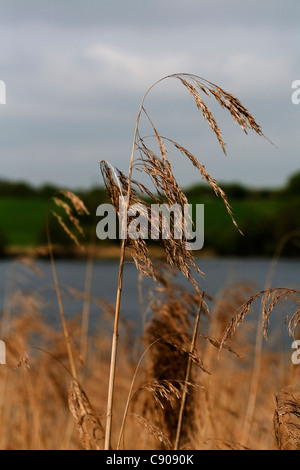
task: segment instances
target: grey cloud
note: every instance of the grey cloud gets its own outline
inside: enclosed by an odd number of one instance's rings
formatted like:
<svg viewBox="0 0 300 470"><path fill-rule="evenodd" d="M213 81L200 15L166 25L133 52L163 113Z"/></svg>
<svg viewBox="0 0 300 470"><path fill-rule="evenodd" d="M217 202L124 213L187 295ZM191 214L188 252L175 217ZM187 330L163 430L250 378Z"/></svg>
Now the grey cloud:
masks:
<svg viewBox="0 0 300 470"><path fill-rule="evenodd" d="M105 158L126 171L137 110L142 96L148 86L163 75L176 72L193 72L217 83L237 96L257 118L270 139L278 141L279 150L253 136L244 136L221 113L217 115L228 145L229 159L223 158L210 131L200 118L188 95L176 83L162 84L152 92L146 104L161 131L191 147L218 179L239 180L249 184L281 184L288 174L297 169L297 119L300 109L290 104L290 83L299 77L300 60L298 34L299 2L278 0L267 2L232 0L195 0L109 1L62 0L42 1L0 0L1 49L0 60L0 79L6 80L8 105L0 110L0 151L3 156L1 170L3 176L26 178L35 182L48 180L73 181L75 185L88 185L100 159ZM186 168L181 159L174 157L175 170L185 185L198 180L198 175ZM281 158L286 158L283 174ZM272 160L272 171L265 171ZM65 171L58 169L62 160Z"/></svg>
<svg viewBox="0 0 300 470"><path fill-rule="evenodd" d="M66 27L100 27L110 25L119 26L138 27L143 28L149 24L153 27L168 27L175 24L180 28L180 25L198 23L202 18L203 22L209 21L213 24L226 25L235 24L238 17L251 26L259 24L267 25L276 23L278 27L285 25L298 27L298 22L300 7L298 0L290 0L286 2L279 0L272 0L272 2L227 0L226 2L218 0L151 0L151 2L142 2L138 0L113 0L109 1L103 0L54 0L50 1L30 0L1 0L0 13L3 21L11 21L17 23L27 21L40 21L62 25Z"/></svg>

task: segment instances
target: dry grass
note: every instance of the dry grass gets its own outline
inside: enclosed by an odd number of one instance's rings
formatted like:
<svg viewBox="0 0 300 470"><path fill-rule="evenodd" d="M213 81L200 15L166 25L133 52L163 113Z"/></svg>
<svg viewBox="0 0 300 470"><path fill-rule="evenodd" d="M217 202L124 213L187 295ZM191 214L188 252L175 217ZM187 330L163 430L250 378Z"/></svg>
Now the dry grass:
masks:
<svg viewBox="0 0 300 470"><path fill-rule="evenodd" d="M289 392L284 391L275 395L275 402L274 421L273 419L275 435L278 447L281 450L300 450L300 398Z"/></svg>
<svg viewBox="0 0 300 470"><path fill-rule="evenodd" d="M252 286L239 284L225 286L215 300L205 295L189 383L185 382L192 334L198 303L197 295L176 284L169 269L156 271L159 282L151 294L142 342L132 335L126 324L121 323L122 339L117 367L116 390L112 439L112 448L116 448L124 414L124 408L131 385L132 391L120 447L126 449L173 449L182 394L187 390L187 401L183 421L180 448L193 449L243 449L241 434L244 425L255 346L251 340L252 331L243 324L232 338L227 350L219 350L224 330L241 306L251 299ZM64 335L46 322L43 313L46 303L39 294L18 290L12 299L10 316L6 318L7 366L0 366L0 409L2 425L0 436L0 449L102 449L103 445L110 352L110 339L103 329L89 337L86 361L82 364L80 352L82 326L80 316L67 322L79 381L75 383L70 370ZM258 396L247 449L299 449L299 407L297 369L291 374L291 355L266 350L262 352L262 379L259 384ZM108 327L113 322L113 307L102 299L90 298L90 302L97 302ZM71 288L67 291L78 299L84 299L87 294ZM38 275L35 264L27 260L26 265ZM137 363L143 352L146 351L136 373ZM277 297L269 297L268 305L272 305Z"/></svg>

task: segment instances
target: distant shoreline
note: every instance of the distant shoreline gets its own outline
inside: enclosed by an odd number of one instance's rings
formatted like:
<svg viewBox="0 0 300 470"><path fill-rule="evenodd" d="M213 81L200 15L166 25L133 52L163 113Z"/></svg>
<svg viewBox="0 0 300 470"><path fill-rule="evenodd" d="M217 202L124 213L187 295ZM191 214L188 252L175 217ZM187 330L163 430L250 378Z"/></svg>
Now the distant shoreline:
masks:
<svg viewBox="0 0 300 470"><path fill-rule="evenodd" d="M97 260L118 261L120 257L120 246L116 245L108 245L92 247L88 245L83 245L82 247L70 246L66 247L62 246L53 246L54 258L57 260L85 260L92 259ZM47 246L8 246L0 256L0 261L9 260L14 260L24 258L30 258L44 260L49 260L49 255ZM233 255L221 255L211 249L207 249L203 249L192 253L195 259L210 259L234 257L239 258L249 258L249 256ZM165 260L166 258L164 251L160 246L153 246L149 245L148 247L150 259L160 259ZM280 258L299 260L299 257L295 256L289 257L283 256ZM273 257L271 256L258 255L253 258L266 258L270 259ZM131 258L129 250L127 250L125 256L126 260Z"/></svg>
<svg viewBox="0 0 300 470"><path fill-rule="evenodd" d="M115 260L120 258L120 246L114 245L95 246L83 245L82 247L70 246L66 247L58 246L53 246L54 256L60 259L86 259L90 256L95 259L104 260ZM27 257L43 259L48 259L49 257L47 246L7 246L2 259L6 259ZM163 249L158 246L148 246L149 254L150 258L156 259L165 257ZM199 252L195 252L195 256L209 258L215 257L216 255L213 251L204 249ZM130 258L130 253L127 251L126 257Z"/></svg>

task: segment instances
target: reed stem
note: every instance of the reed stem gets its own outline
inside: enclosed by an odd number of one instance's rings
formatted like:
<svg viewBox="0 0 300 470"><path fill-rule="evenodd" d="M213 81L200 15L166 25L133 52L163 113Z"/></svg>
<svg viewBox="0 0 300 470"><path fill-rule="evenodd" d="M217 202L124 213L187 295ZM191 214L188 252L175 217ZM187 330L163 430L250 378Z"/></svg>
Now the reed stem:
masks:
<svg viewBox="0 0 300 470"><path fill-rule="evenodd" d="M178 420L177 429L174 447L174 450L178 450L180 442L181 430L182 430L183 418L185 407L188 390L188 385L190 378L191 371L192 365L192 360L191 356L194 352L200 318L201 315L202 303L204 293L201 294L199 309L198 311L195 322L192 340L190 350L191 355L189 355L186 373L185 380L185 386L183 392L182 391L181 403Z"/></svg>
<svg viewBox="0 0 300 470"><path fill-rule="evenodd" d="M107 404L106 424L104 450L109 450L111 447L111 432L112 426L113 404L113 400L115 376L118 344L118 328L120 312L120 306L122 290L124 265L126 242L126 238L122 239L120 260L119 267L118 284L115 309L114 329L113 334L112 341L111 358L109 378ZM136 142L140 118L146 96L153 87L162 80L168 77L164 77L155 83L147 90L142 99L137 118L136 123L133 141L132 151L130 161L128 179L127 199L126 216L126 236L127 234L127 216L130 203L132 172L136 147Z"/></svg>
<svg viewBox="0 0 300 470"><path fill-rule="evenodd" d="M77 380L77 373L73 354L72 350L70 337L64 310L62 300L56 269L55 265L52 245L50 235L49 222L49 218L47 215L46 224L46 233L47 237L48 247L50 258L52 272L54 280L55 287L59 309L62 322L63 329L69 361L70 363L71 373L74 380Z"/></svg>

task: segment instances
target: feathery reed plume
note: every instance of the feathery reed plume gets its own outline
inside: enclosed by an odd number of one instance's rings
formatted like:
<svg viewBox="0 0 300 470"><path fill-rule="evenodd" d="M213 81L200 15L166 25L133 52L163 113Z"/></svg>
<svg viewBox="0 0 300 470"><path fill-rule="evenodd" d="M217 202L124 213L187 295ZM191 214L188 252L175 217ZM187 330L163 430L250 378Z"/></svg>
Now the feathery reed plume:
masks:
<svg viewBox="0 0 300 470"><path fill-rule="evenodd" d="M190 441L197 427L195 409L192 405L198 387L203 388L196 379L196 372L191 368L192 364L196 365L199 370L206 374L210 373L199 354L198 340L206 341L219 349L221 342L198 332L200 315L209 316L209 310L204 292L200 297L196 292L189 292L176 284L173 280L169 280L160 272L156 272L158 278L162 280L162 284L157 286L155 300L152 304L152 315L146 326L144 336L146 345L149 349L147 371L147 377L151 377L150 384L159 384L161 388L157 391L156 387L142 387L136 393L136 397L145 389L151 392L153 400L145 399L143 414L155 417L155 425L159 427L173 444L173 448L179 448L179 441L183 442L181 448ZM168 386L170 381L178 391L176 392ZM172 391L173 399L170 398L170 391Z"/></svg>
<svg viewBox="0 0 300 470"><path fill-rule="evenodd" d="M239 282L234 282L223 285L225 286L220 289L214 300L214 305L212 311L212 319L210 333L213 337L219 338L223 333L229 322L236 312L236 311L247 299L252 292L253 294L253 287L251 283Z"/></svg>
<svg viewBox="0 0 300 470"><path fill-rule="evenodd" d="M295 341L296 337L295 334L298 329L300 321L300 309L298 309L290 319L288 323L289 336L290 335Z"/></svg>
<svg viewBox="0 0 300 470"><path fill-rule="evenodd" d="M151 423L142 416L136 414L132 415L145 427L150 434L160 441L161 444L167 449L172 449L172 445L167 436L165 436L163 432L156 426L152 423Z"/></svg>
<svg viewBox="0 0 300 470"><path fill-rule="evenodd" d="M92 407L87 396L77 380L73 380L70 385L69 390L69 398L68 398L70 410L77 424L82 443L85 450L99 450L102 448L104 437L104 431L100 421Z"/></svg>
<svg viewBox="0 0 300 470"><path fill-rule="evenodd" d="M161 379L163 380L145 383L139 386L137 393L139 393L145 390L150 392L155 401L161 408L163 411L165 408L165 403L169 403L170 406L173 410L177 404L177 400L179 400L183 395L183 393L188 393L188 386L196 386L195 384L187 381L186 382L182 382L178 380L171 380Z"/></svg>
<svg viewBox="0 0 300 470"><path fill-rule="evenodd" d="M297 299L297 303L299 303L298 295L300 295L300 291L289 288L272 288L270 289L262 290L249 298L236 312L227 326L223 335L222 344L227 340L230 335L233 335L236 329L243 321L246 316L249 312L253 303L261 296L262 308L262 324L264 337L267 338L268 330L269 330L270 316L274 308L280 300L285 300L289 298ZM293 330L293 325L297 325L300 315L300 311L298 308L296 312L291 318L289 322L289 329L291 333Z"/></svg>
<svg viewBox="0 0 300 470"><path fill-rule="evenodd" d="M101 164L101 168L102 174L108 195L119 217L119 200L123 197L127 197L128 189L128 180L122 172L118 171L118 185L114 180L114 176L110 167L104 160ZM147 245L144 239L140 238L136 239L128 238L128 247L137 267L142 274L155 278L153 267L150 259ZM141 199L133 188L131 188L130 199L130 205L139 204L142 210L146 205ZM149 222L149 217L147 212L147 218ZM149 204L147 204L148 208Z"/></svg>
<svg viewBox="0 0 300 470"><path fill-rule="evenodd" d="M284 391L275 395L275 408L273 418L273 425L274 433L279 450L300 450L300 398L293 395L293 394Z"/></svg>
<svg viewBox="0 0 300 470"><path fill-rule="evenodd" d="M173 78L179 81L188 91L202 115L216 136L224 153L226 153L221 131L209 108L200 95L203 94L207 97L214 98L220 106L228 111L245 133L251 129L261 136L263 135L260 127L245 107L241 104L239 100L218 86L196 75L183 73L178 73L164 77L153 84L144 95L138 112L129 167L128 178L118 170L118 182L114 181L111 168L105 161L101 161L101 168L108 194L115 208L119 203L119 198L126 196L126 223L124 228L127 234L128 222L128 211L131 204L135 202L139 203L140 199L137 195L137 190L157 201L157 197L170 206L177 204L183 209L188 200L175 179L170 162L166 155L167 151L164 138L158 132L144 106L145 99L152 88L164 80ZM163 247L168 263L181 271L193 284L199 294L198 284L191 270L195 270L196 275L202 275L201 271L196 265L190 251L187 247L187 235L176 238L172 232L168 240L164 238L159 227L159 241ZM118 326L123 277L125 250L129 240L122 238L115 316L115 321L112 344L111 364L108 395L105 446L106 451L110 448L110 443L113 403L113 396L117 348ZM199 171L202 178L213 187L215 193L221 197L234 223L237 227L225 194L196 158L187 150L174 141L169 140L178 150L186 156ZM133 246L132 254L135 262L141 273L153 276L154 272L143 237L139 237L138 240L130 241ZM140 135L139 124L142 113L148 120L159 148L159 156L145 143L145 139ZM133 168L143 172L150 177L155 189L155 194L145 186L132 179ZM175 227L174 218L170 217L172 228L171 232L180 227ZM134 158L137 150L140 158ZM145 218L149 221L146 208Z"/></svg>
<svg viewBox="0 0 300 470"><path fill-rule="evenodd" d="M17 257L11 265L9 274L8 278L7 287L5 291L3 305L4 305L1 317L0 330L0 336L5 337L9 329L9 324L11 319L13 302L14 297L17 290L16 282L16 278L19 280L27 279L23 277L23 269L25 274L36 274L41 277L44 275L38 265L31 258L22 256L24 257Z"/></svg>
<svg viewBox="0 0 300 470"><path fill-rule="evenodd" d="M77 373L73 354L71 345L71 341L64 310L55 264L49 224L49 211L48 209L46 220L46 232L51 265L59 308L68 355L73 379L77 380ZM81 215L88 214L88 211L84 204L75 194L68 191L58 191L51 200L58 206L62 207L64 210L68 219L79 232L83 234L77 215ZM74 242L79 245L78 237L67 226L60 215L53 211L52 214L55 216L62 227ZM63 198L67 199L70 203L65 202ZM74 215L73 210L74 210L76 215Z"/></svg>
<svg viewBox="0 0 300 470"><path fill-rule="evenodd" d="M80 224L78 216L88 215L89 212L81 199L73 193L69 191L59 191L51 198L57 207L61 207L64 211L67 219L71 224L73 230L68 227L67 222L65 222L62 216L53 210L52 213L56 218L58 222L63 229L74 243L78 246L80 245L76 231L84 238L84 233Z"/></svg>

